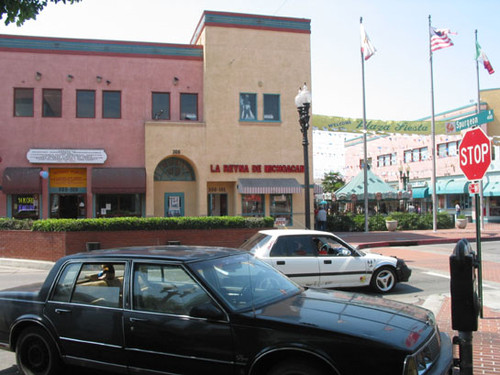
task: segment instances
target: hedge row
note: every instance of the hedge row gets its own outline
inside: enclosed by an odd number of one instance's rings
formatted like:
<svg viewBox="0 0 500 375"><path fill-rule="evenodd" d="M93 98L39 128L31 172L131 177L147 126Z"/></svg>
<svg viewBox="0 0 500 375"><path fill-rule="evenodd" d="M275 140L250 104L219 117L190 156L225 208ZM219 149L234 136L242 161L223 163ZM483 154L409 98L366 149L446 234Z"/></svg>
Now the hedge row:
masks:
<svg viewBox="0 0 500 375"><path fill-rule="evenodd" d="M355 215L350 212L345 214L337 214L328 216L327 221L327 230L334 232L353 232L365 230L365 218L364 214L359 214ZM395 212L390 214L390 218L398 221L398 230L426 230L433 229L433 217L432 213L423 214ZM385 220L389 216L379 214L369 217L368 226L370 231L387 231ZM437 229L446 229L454 227L454 220L453 216L444 212L437 215Z"/></svg>
<svg viewBox="0 0 500 375"><path fill-rule="evenodd" d="M87 219L50 219L31 221L33 220L21 220L0 218L0 230L28 230L46 232L73 231L111 231L134 230L202 229L246 228L269 228L274 226L274 219L270 217L260 218L254 218L237 216L235 217L225 216L223 217L160 217L144 218L130 217Z"/></svg>

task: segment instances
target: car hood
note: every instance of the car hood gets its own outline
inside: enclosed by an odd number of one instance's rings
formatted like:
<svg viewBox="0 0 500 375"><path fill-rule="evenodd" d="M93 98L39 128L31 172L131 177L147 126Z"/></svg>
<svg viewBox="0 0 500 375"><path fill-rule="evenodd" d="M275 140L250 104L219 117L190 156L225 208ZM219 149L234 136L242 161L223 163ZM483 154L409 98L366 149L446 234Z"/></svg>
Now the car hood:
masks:
<svg viewBox="0 0 500 375"><path fill-rule="evenodd" d="M295 296L265 307L256 311L256 315L259 319L274 320L281 323L297 325L330 331L342 334L371 340L390 347L396 347L403 350L412 351L422 343L434 329L435 322L434 315L428 310L415 306L378 297L340 291L310 288Z"/></svg>

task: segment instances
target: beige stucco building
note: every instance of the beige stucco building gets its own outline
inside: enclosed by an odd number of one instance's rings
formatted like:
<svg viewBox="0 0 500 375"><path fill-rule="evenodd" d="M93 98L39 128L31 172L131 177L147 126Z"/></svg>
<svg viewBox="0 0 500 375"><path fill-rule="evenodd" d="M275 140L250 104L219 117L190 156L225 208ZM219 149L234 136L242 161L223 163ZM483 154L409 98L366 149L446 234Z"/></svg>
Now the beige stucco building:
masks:
<svg viewBox="0 0 500 375"><path fill-rule="evenodd" d="M285 217L292 226L304 227L304 198L302 186L304 179L302 139L294 98L300 85L311 82L310 20L209 12L205 12L192 39L192 44L203 46L203 100L199 120L187 124L168 121L148 121L145 125L145 163L147 179L146 216L183 215L189 216L220 215L240 215ZM163 164L169 164L169 160L183 170L178 179L171 175L165 179L158 177ZM249 98L249 106L243 102Z"/></svg>

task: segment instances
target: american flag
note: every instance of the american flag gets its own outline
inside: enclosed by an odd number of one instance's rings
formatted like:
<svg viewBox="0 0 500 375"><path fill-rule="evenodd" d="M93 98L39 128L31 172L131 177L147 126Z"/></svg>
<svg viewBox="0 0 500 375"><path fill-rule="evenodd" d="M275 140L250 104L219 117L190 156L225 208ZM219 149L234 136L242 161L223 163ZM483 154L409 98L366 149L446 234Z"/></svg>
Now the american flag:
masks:
<svg viewBox="0 0 500 375"><path fill-rule="evenodd" d="M434 52L440 49L450 47L454 45L450 38L449 39L448 34L451 34L456 35L456 33L452 33L449 29L436 29L432 27L431 27L430 31L431 37L431 51Z"/></svg>

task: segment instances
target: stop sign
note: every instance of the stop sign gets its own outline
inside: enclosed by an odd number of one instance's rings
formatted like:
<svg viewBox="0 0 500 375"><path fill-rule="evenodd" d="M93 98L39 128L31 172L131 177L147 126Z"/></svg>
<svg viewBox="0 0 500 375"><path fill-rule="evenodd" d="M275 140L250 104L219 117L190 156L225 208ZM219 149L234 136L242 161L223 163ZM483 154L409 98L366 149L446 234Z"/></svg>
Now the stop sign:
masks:
<svg viewBox="0 0 500 375"><path fill-rule="evenodd" d="M470 180L478 180L482 179L488 168L491 162L491 143L487 136L481 128L475 128L466 132L459 147L459 164L461 169L469 181Z"/></svg>

